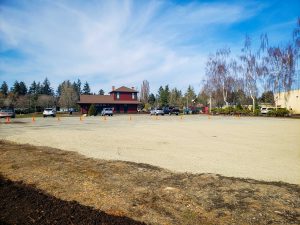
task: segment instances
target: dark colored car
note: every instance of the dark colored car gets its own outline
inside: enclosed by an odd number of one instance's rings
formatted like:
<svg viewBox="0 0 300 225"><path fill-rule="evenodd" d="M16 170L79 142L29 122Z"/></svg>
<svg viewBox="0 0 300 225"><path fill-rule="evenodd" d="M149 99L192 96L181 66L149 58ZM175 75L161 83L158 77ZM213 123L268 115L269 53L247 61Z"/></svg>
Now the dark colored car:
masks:
<svg viewBox="0 0 300 225"><path fill-rule="evenodd" d="M164 114L169 114L170 112L170 111L169 107L164 107L163 110Z"/></svg>
<svg viewBox="0 0 300 225"><path fill-rule="evenodd" d="M15 118L15 113L14 109L10 108L2 108L4 109L0 109L0 118L8 117Z"/></svg>
<svg viewBox="0 0 300 225"><path fill-rule="evenodd" d="M180 111L179 112L179 108L175 107L170 107L169 110L169 115L176 114L174 115L179 115Z"/></svg>

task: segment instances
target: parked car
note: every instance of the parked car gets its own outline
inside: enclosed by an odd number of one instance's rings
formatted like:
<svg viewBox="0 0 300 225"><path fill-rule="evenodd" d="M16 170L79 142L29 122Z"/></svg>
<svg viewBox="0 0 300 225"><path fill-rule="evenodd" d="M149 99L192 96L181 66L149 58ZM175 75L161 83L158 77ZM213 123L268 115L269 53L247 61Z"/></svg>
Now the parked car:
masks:
<svg viewBox="0 0 300 225"><path fill-rule="evenodd" d="M47 117L50 116L55 117L56 115L56 110L52 108L45 108L43 112L43 117Z"/></svg>
<svg viewBox="0 0 300 225"><path fill-rule="evenodd" d="M192 114L192 110L189 108L185 108L183 111L184 114Z"/></svg>
<svg viewBox="0 0 300 225"><path fill-rule="evenodd" d="M179 112L179 108L175 107L170 107L169 110L169 115L176 114L174 115L179 115L180 111Z"/></svg>
<svg viewBox="0 0 300 225"><path fill-rule="evenodd" d="M11 117L11 118L15 118L15 110L11 108L2 108L4 109L0 109L0 118Z"/></svg>
<svg viewBox="0 0 300 225"><path fill-rule="evenodd" d="M153 109L150 111L150 115L164 115L164 110L161 108L154 108L156 109Z"/></svg>
<svg viewBox="0 0 300 225"><path fill-rule="evenodd" d="M262 115L266 115L267 113L275 109L275 108L270 107L266 108L268 107L264 107L262 108L261 109L261 113Z"/></svg>
<svg viewBox="0 0 300 225"><path fill-rule="evenodd" d="M170 108L168 107L164 107L163 110L164 114L169 114L170 112Z"/></svg>
<svg viewBox="0 0 300 225"><path fill-rule="evenodd" d="M107 116L105 115L109 116L113 116L113 108L103 108L103 110L101 112L101 116Z"/></svg>

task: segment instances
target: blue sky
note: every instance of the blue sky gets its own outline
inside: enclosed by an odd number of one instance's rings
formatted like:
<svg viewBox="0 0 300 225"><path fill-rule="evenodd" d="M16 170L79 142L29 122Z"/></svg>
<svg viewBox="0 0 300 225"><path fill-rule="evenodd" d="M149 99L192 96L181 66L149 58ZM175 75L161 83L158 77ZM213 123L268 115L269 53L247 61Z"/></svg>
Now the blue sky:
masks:
<svg viewBox="0 0 300 225"><path fill-rule="evenodd" d="M160 85L168 85L185 90L190 83L198 92L205 73L205 64L208 56L219 48L230 47L234 55L239 54L245 34L249 34L252 38L254 43L258 43L260 33L268 33L270 44L284 44L292 39L292 31L296 25L296 21L300 14L300 0L270 1L175 1L159 0L155 1L139 0L131 1L65 0L0 0L0 83L5 80L11 86L15 80L24 81L29 85L33 80L42 81L47 76L54 88L65 79L88 81L93 91L97 92L101 88L108 92L112 85L119 86L139 87L144 79L149 80L151 91L156 91Z"/></svg>

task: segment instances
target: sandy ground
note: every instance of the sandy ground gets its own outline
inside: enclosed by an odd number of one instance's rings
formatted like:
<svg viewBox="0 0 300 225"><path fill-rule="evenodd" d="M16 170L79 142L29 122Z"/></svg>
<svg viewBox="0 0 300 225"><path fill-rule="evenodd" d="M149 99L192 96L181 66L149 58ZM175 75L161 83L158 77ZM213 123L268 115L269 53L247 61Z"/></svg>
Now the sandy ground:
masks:
<svg viewBox="0 0 300 225"><path fill-rule="evenodd" d="M129 115L109 117L105 120L101 117L90 117L80 121L78 117L68 118L63 118L59 121L55 118L37 118L34 123L29 119L16 119L12 121L18 123L4 124L4 119L0 125L0 139L8 140L20 143L27 143L39 146L48 146L78 152L89 157L130 161L141 163L146 163L181 172L206 173L215 173L223 175L271 181L282 181L296 184L300 184L300 120L293 119L261 118L212 117L209 120L207 116L186 116L182 118L178 116L150 117L149 115L139 115L131 116L131 121Z"/></svg>

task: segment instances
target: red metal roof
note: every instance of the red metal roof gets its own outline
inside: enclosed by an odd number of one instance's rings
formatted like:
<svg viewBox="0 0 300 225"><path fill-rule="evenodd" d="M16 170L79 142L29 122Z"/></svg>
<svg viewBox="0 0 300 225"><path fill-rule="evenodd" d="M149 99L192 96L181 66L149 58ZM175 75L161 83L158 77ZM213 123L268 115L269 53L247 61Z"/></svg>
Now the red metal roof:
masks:
<svg viewBox="0 0 300 225"><path fill-rule="evenodd" d="M134 100L130 101L126 100L125 101L119 100L114 100L114 97L110 95L80 95L80 102L79 100L78 104L138 104L141 102Z"/></svg>
<svg viewBox="0 0 300 225"><path fill-rule="evenodd" d="M105 104L106 103L110 103L114 102L114 100L113 96L107 95L80 95L80 101L77 103L87 103L92 104L97 103L101 103Z"/></svg>
<svg viewBox="0 0 300 225"><path fill-rule="evenodd" d="M139 92L133 89L129 88L128 88L124 86L121 87L111 91L110 93L115 92L125 92L135 93Z"/></svg>

